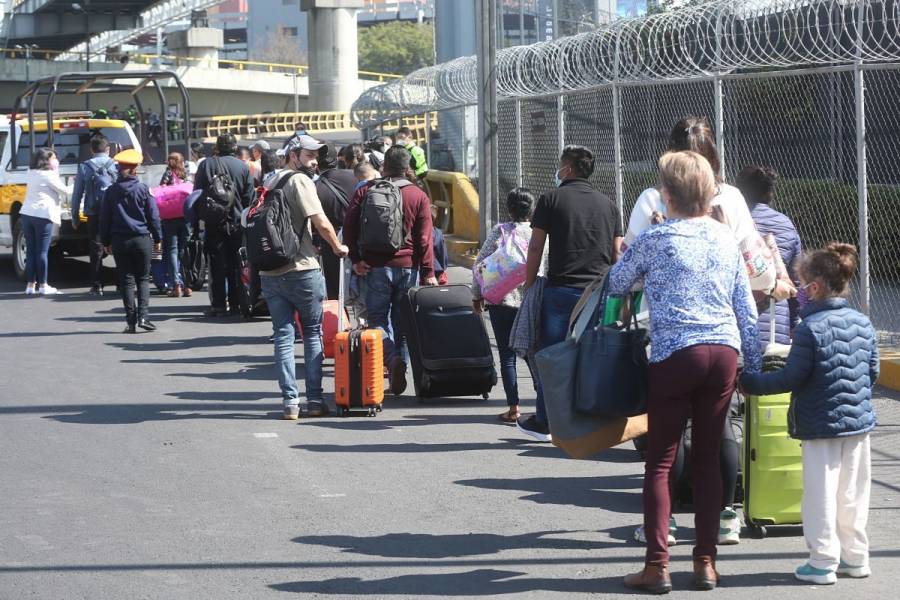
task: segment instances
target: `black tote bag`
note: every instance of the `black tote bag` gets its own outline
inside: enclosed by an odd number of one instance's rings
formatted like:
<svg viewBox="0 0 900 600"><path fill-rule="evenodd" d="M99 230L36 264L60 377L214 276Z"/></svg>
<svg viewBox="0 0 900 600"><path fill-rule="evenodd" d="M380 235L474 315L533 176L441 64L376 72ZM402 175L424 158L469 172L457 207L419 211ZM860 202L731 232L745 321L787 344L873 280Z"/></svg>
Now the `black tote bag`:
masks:
<svg viewBox="0 0 900 600"><path fill-rule="evenodd" d="M630 417L646 412L649 361L647 355L649 337L646 329L638 327L636 315L633 311L629 322L621 326L603 326L602 320L608 295L608 274L601 291L601 301L597 306L598 316L593 327L584 332L579 341L578 363L575 374L574 397L574 409L583 414L608 417Z"/></svg>

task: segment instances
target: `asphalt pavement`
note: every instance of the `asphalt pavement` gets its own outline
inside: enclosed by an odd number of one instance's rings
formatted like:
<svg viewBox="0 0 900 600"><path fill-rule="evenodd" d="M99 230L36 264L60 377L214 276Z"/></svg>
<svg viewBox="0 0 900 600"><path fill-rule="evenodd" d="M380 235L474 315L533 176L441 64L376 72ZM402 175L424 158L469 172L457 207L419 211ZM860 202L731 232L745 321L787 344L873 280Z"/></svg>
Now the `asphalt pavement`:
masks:
<svg viewBox="0 0 900 600"><path fill-rule="evenodd" d="M508 597L513 598L605 598L627 593L620 578L641 566L644 549L629 539L641 518L641 464L629 444L584 461L569 460L552 445L533 443L495 418L506 407L499 384L488 402L479 399L418 402L412 397L389 398L380 416L282 421L267 320L204 320L201 315L206 293L179 300L153 296L150 311L159 331L125 336L121 303L114 294L97 300L87 296L85 263L69 259L50 278L66 293L52 298L25 298L7 254L0 257L0 600L342 598ZM869 527L874 575L866 581L842 580L831 588L797 584L790 572L807 557L798 527L773 528L766 540L744 538L740 545L720 549L721 586L709 598L897 598L894 578L900 566L900 398L878 390L879 427L873 437L873 493ZM678 513L679 531L672 562L676 598L688 596L692 518ZM524 370L520 386L525 409L533 405L534 392ZM331 361L325 366L326 390L331 391Z"/></svg>

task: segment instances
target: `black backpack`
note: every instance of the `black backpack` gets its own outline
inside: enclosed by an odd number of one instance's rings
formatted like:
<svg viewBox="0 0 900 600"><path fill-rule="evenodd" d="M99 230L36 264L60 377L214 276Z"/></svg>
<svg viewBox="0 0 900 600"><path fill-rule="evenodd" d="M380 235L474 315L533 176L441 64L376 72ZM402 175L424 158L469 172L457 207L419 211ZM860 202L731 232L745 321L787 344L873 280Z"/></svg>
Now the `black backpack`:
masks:
<svg viewBox="0 0 900 600"><path fill-rule="evenodd" d="M414 184L404 179L393 181L386 179L377 179L366 190L360 206L360 224L358 244L363 253L394 254L404 245L408 236L404 229L403 203L401 189Z"/></svg>
<svg viewBox="0 0 900 600"><path fill-rule="evenodd" d="M209 179L205 195L198 200L195 207L196 212L205 223L208 229L219 228L227 224L232 220L233 208L237 198L236 184L217 156L206 160L212 161L213 169L208 171Z"/></svg>
<svg viewBox="0 0 900 600"><path fill-rule="evenodd" d="M267 192L249 211L246 220L245 237L248 262L261 271L268 271L278 269L291 263L300 252L301 239L306 228L305 222L299 236L293 226L291 209L283 189L296 172L290 172L281 178L275 187Z"/></svg>

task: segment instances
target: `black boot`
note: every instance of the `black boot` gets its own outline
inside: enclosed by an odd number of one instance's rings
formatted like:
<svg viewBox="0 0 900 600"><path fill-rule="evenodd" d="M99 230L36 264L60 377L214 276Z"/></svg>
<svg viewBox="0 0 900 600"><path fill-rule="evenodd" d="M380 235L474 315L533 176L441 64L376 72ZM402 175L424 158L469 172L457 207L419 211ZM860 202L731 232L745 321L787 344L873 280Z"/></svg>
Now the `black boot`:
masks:
<svg viewBox="0 0 900 600"><path fill-rule="evenodd" d="M132 334L136 333L136 321L132 319L128 319L126 324L126 328L124 329L122 333Z"/></svg>
<svg viewBox="0 0 900 600"><path fill-rule="evenodd" d="M137 321L137 326L147 331L156 331L156 326L146 318L143 318Z"/></svg>

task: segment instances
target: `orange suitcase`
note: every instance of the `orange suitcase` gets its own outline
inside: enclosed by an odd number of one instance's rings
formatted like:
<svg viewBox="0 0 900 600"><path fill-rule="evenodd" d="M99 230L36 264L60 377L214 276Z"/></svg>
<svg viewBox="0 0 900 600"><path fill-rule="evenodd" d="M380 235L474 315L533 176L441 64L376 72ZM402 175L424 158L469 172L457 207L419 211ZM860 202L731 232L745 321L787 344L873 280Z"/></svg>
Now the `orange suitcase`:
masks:
<svg viewBox="0 0 900 600"><path fill-rule="evenodd" d="M322 334L322 340L324 356L327 358L334 358L335 354L335 338L339 330L343 328L340 318L341 302L333 300L328 300L323 303ZM343 323L349 323L349 315L344 307Z"/></svg>
<svg viewBox="0 0 900 600"><path fill-rule="evenodd" d="M381 409L384 397L384 377L382 336L379 329L357 329L337 333L334 342L335 368L335 402L342 416L348 416L351 411L366 411L368 416L375 416Z"/></svg>

